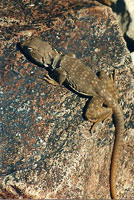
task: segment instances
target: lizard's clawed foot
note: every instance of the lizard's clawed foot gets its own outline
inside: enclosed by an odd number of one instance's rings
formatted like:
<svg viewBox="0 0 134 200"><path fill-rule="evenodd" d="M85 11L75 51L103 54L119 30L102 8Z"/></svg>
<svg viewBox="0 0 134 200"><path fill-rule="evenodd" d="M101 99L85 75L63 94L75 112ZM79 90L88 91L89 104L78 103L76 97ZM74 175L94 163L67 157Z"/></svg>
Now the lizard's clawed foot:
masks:
<svg viewBox="0 0 134 200"><path fill-rule="evenodd" d="M44 81L44 80L48 83L54 86L58 86L59 84L47 74L45 74L43 78L38 78L43 81Z"/></svg>

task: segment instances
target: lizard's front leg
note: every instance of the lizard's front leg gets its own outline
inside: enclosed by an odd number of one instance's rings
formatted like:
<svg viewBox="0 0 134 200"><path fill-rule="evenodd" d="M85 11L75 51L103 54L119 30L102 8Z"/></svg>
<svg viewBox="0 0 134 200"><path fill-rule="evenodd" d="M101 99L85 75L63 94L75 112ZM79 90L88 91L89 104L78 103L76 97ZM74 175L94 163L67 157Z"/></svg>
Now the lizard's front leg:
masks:
<svg viewBox="0 0 134 200"><path fill-rule="evenodd" d="M44 80L50 84L56 86L60 85L58 84L63 85L61 84L65 81L66 77L66 72L61 68L60 68L53 70L53 71L56 78L56 81L47 74L44 76L43 80Z"/></svg>
<svg viewBox="0 0 134 200"><path fill-rule="evenodd" d="M47 74L45 75L44 76L43 80L44 80L50 84L56 86L60 85L56 82L56 81Z"/></svg>
<svg viewBox="0 0 134 200"><path fill-rule="evenodd" d="M93 122L94 124L91 129L91 134L94 130L96 125L101 121L105 121L111 117L112 115L112 108L107 107L103 107L103 98L102 98L99 96L94 96L90 102L89 102L85 115L88 121Z"/></svg>
<svg viewBox="0 0 134 200"><path fill-rule="evenodd" d="M62 70L61 66L60 68L58 68L53 71L56 78L56 80L61 86L63 83L66 79L66 70L65 72L63 68Z"/></svg>

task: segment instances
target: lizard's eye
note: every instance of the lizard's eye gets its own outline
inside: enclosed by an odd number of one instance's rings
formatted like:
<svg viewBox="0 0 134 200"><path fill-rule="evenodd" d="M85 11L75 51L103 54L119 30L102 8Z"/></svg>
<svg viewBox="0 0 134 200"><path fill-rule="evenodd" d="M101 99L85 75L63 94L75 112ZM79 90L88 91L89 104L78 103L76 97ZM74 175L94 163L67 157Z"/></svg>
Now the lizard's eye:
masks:
<svg viewBox="0 0 134 200"><path fill-rule="evenodd" d="M32 53L33 49L29 47L27 48L30 53L31 51Z"/></svg>

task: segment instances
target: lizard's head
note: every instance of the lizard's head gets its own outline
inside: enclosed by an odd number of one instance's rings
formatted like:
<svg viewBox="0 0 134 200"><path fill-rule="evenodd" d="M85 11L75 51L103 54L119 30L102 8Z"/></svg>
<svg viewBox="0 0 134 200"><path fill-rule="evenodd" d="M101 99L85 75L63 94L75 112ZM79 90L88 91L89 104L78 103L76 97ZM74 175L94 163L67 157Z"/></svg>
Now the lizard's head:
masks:
<svg viewBox="0 0 134 200"><path fill-rule="evenodd" d="M47 66L52 65L53 59L56 57L57 53L56 51L52 49L52 48L48 42L45 42L38 38L36 37L32 37L34 38L31 38L22 42L20 45L24 53L25 54L32 59L38 63L45 66L45 67L49 67Z"/></svg>

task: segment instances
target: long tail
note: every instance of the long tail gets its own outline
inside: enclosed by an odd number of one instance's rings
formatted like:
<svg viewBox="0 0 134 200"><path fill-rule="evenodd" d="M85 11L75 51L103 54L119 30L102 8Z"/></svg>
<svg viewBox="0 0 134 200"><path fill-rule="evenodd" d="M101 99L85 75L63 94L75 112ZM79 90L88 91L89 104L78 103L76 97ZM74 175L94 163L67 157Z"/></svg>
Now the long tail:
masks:
<svg viewBox="0 0 134 200"><path fill-rule="evenodd" d="M118 164L121 152L122 146L122 141L124 130L124 121L122 109L119 104L113 108L113 112L116 125L115 124L116 128L116 133L114 145L112 156L111 164L110 179L110 187L111 195L112 199L117 199L116 190L116 180Z"/></svg>

